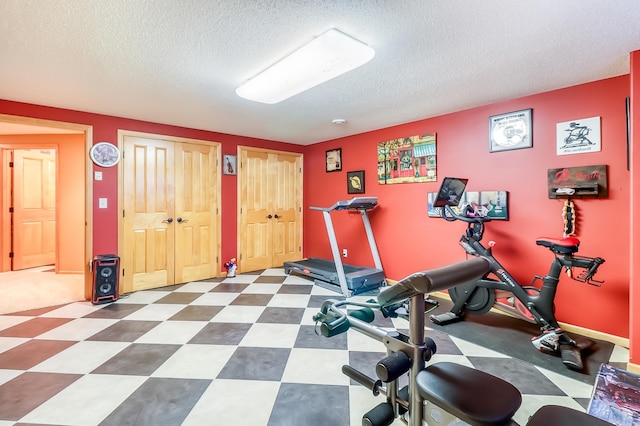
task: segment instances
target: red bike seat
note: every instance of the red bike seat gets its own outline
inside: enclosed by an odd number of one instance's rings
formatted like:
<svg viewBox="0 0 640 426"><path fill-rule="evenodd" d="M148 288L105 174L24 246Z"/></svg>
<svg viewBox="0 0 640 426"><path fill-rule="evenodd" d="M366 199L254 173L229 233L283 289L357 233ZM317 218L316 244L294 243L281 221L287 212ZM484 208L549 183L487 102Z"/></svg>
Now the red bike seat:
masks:
<svg viewBox="0 0 640 426"><path fill-rule="evenodd" d="M580 240L574 237L559 238L548 238L544 237L536 240L536 244L542 246L546 247L556 253L563 254L572 254L577 252L579 248Z"/></svg>

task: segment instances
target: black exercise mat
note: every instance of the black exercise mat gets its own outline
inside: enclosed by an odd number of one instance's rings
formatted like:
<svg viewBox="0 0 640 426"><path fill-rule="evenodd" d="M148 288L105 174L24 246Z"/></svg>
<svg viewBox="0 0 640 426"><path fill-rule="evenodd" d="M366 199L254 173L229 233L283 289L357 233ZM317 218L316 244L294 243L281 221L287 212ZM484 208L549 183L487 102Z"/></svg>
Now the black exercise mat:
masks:
<svg viewBox="0 0 640 426"><path fill-rule="evenodd" d="M584 368L582 372L573 371L565 367L559 354L555 355L539 351L531 343L531 337L540 335L539 326L509 316L491 312L481 315L466 314L462 321L441 326L434 323L428 318L432 314L439 314L447 312L452 308L452 302L446 299L429 297L439 302L438 308L426 315L425 326L433 329L532 364L589 384L593 384L601 364L609 362L614 345L608 342L590 338L596 344L582 352ZM575 338L584 337L574 333L568 333Z"/></svg>

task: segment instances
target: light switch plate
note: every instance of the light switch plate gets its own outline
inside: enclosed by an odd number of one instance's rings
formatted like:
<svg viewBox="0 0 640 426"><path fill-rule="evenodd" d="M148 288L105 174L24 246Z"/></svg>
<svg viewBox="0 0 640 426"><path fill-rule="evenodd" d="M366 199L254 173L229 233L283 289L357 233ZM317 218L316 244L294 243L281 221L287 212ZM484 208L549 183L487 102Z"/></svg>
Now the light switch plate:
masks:
<svg viewBox="0 0 640 426"><path fill-rule="evenodd" d="M107 207L107 198L99 198L99 208L104 209L108 208Z"/></svg>

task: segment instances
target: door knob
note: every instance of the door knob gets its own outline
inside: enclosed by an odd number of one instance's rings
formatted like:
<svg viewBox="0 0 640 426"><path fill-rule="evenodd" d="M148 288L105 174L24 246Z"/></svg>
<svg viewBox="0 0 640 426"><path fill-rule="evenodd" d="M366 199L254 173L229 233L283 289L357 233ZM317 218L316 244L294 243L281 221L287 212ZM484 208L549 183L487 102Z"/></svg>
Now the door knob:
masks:
<svg viewBox="0 0 640 426"><path fill-rule="evenodd" d="M188 222L188 219L183 219L180 217L178 217L177 220L178 223L184 223Z"/></svg>
<svg viewBox="0 0 640 426"><path fill-rule="evenodd" d="M282 216L280 216L277 214L276 213L274 217L277 219L281 217Z"/></svg>
<svg viewBox="0 0 640 426"><path fill-rule="evenodd" d="M269 219L273 218L274 217L270 214L266 217Z"/></svg>
<svg viewBox="0 0 640 426"><path fill-rule="evenodd" d="M173 218L169 217L168 219L161 221L164 223L169 223L169 224L173 222Z"/></svg>

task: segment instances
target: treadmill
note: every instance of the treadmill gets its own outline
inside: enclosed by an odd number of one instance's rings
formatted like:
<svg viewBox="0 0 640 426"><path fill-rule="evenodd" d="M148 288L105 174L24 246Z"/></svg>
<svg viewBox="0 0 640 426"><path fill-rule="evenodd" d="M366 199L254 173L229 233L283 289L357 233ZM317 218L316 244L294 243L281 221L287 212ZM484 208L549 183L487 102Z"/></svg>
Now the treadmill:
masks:
<svg viewBox="0 0 640 426"><path fill-rule="evenodd" d="M384 286L386 282L379 254L368 217L367 211L372 210L378 203L377 197L355 197L350 200L342 200L327 208L317 207L310 207L310 209L321 211L323 214L333 256L333 261L317 258L310 258L295 262L284 262L285 273L289 274L293 272L314 278L315 284L331 290L341 292L344 296L348 297ZM343 264L340 253L331 217L331 211L345 210L358 211L362 217L369 245L374 262L375 268Z"/></svg>

